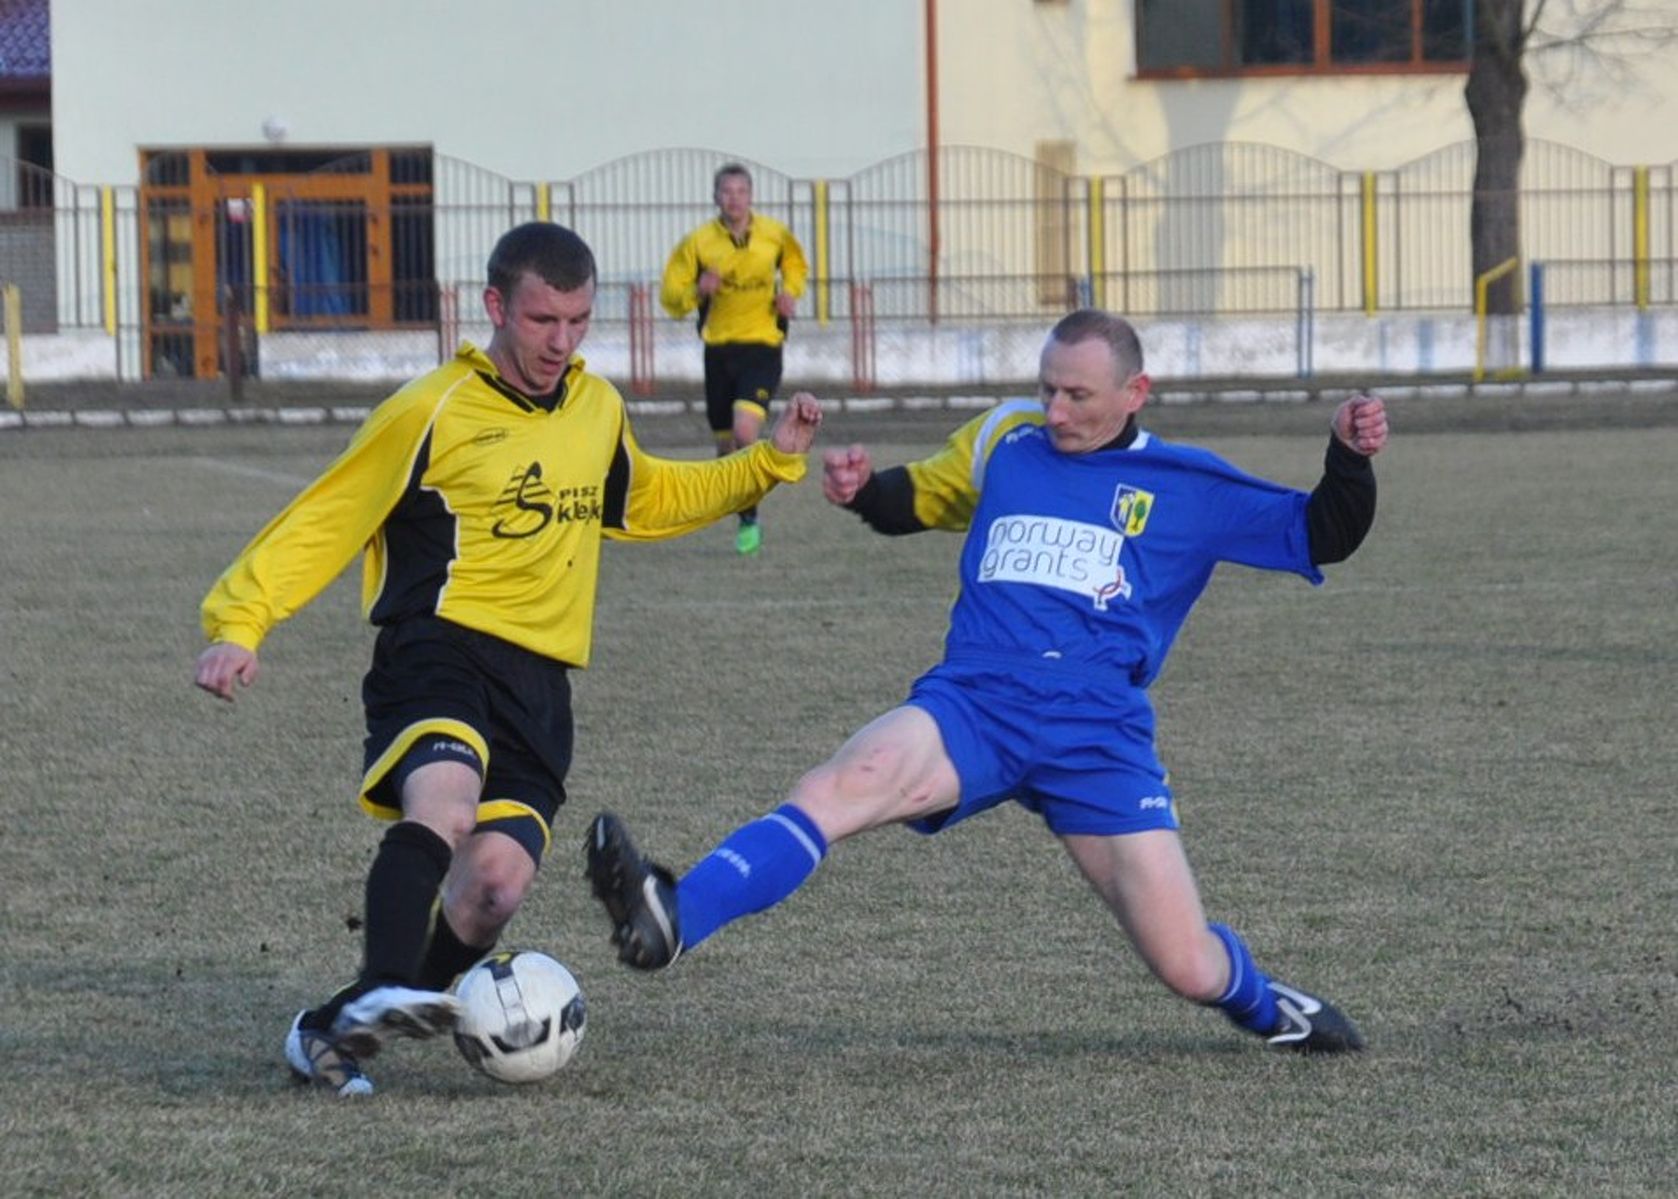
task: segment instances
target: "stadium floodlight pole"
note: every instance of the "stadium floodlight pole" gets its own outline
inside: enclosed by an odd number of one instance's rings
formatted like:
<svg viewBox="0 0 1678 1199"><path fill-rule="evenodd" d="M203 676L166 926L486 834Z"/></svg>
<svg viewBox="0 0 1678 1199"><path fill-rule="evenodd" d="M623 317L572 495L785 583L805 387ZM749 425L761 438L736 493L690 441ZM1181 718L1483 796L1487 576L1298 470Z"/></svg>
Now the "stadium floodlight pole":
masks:
<svg viewBox="0 0 1678 1199"><path fill-rule="evenodd" d="M924 0L925 48L925 77L927 116L928 244L929 316L933 326L938 322L938 293L939 259L941 251L939 150L939 120L937 54L937 0Z"/></svg>

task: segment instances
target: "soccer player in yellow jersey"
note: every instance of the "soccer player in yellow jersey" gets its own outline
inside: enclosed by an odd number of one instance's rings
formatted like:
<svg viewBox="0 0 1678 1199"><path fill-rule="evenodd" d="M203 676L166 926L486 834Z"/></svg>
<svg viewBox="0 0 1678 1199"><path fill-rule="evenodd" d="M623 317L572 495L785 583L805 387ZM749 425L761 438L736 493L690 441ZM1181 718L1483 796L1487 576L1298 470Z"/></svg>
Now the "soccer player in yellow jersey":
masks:
<svg viewBox="0 0 1678 1199"><path fill-rule="evenodd" d="M391 821L367 874L363 961L357 979L319 1006L297 1013L285 1041L285 1058L295 1074L346 1095L372 1092L360 1062L394 1036L428 1037L451 1029L458 1005L446 989L456 975L492 948L535 879L565 787L573 736L568 671L588 665L601 537L649 541L686 533L753 505L777 483L799 481L822 412L813 397L794 396L766 440L716 461L686 462L649 456L636 445L620 394L576 356L591 321L596 277L593 254L575 232L538 221L508 231L492 250L483 300L493 332L485 350L465 343L451 362L401 388L370 415L345 451L254 538L210 590L201 610L209 645L197 659L196 685L228 702L258 678L257 648L271 629L319 594L359 554L363 554L363 606L378 633L363 689L367 735L360 801L372 815Z"/></svg>
<svg viewBox="0 0 1678 1199"><path fill-rule="evenodd" d="M809 273L802 246L784 224L752 211L752 178L745 166L733 161L721 167L714 176L714 198L720 214L684 237L671 254L662 279L661 303L670 316L681 319L697 311L699 331L703 341L707 418L721 456L756 441L782 376L782 345ZM761 530L754 507L742 512L735 545L741 554L754 555L761 549Z"/></svg>

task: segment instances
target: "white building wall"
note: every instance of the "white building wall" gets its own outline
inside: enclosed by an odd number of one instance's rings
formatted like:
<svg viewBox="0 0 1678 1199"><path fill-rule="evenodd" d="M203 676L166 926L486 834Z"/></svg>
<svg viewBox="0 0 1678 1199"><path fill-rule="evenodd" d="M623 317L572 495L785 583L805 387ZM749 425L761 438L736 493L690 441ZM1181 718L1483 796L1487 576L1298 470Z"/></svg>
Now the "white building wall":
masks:
<svg viewBox="0 0 1678 1199"><path fill-rule="evenodd" d="M939 7L940 95L944 141L998 147L1030 157L1038 141L1069 140L1077 144L1079 173L1120 172L1185 146L1228 141L1260 142L1295 150L1349 170L1390 170L1446 145L1474 136L1463 98L1465 74L1331 75L1235 79L1137 80L1132 0L1068 0L1064 3L1033 3L1026 0L943 0ZM1678 84L1669 53L1626 57L1605 69L1568 72L1565 96L1534 83L1524 117L1527 136L1569 144L1617 164L1678 162ZM1669 9L1668 27L1678 27L1678 0L1661 0L1647 10ZM1567 16L1554 5L1548 21L1562 28Z"/></svg>
<svg viewBox="0 0 1678 1199"><path fill-rule="evenodd" d="M705 147L745 156L798 176L841 175L921 144L924 108L919 0L731 0L723 6L680 0L296 0L272 3L215 0L53 0L54 116L58 171L81 182L125 183L137 178L137 146L263 145L265 122L278 121L292 145L420 143L520 181L567 178L626 154L667 147Z"/></svg>
<svg viewBox="0 0 1678 1199"><path fill-rule="evenodd" d="M736 0L718 7L685 0L493 0L289 0L283 4L231 4L222 0L54 0L54 123L59 173L82 182L131 182L141 145L259 145L278 126L291 145L421 143L517 180L567 179L621 156L666 147L703 147L745 156L797 177L840 177L923 145L927 134L922 0ZM1347 169L1389 169L1472 135L1459 74L1148 81L1136 80L1132 0L943 0L937 6L941 141L1031 153L1042 140L1073 140L1081 173L1115 172L1200 142L1251 141L1283 146ZM1678 79L1662 56L1646 55L1616 71L1575 74L1565 101L1535 85L1525 119L1529 136L1577 146L1615 163L1678 161Z"/></svg>

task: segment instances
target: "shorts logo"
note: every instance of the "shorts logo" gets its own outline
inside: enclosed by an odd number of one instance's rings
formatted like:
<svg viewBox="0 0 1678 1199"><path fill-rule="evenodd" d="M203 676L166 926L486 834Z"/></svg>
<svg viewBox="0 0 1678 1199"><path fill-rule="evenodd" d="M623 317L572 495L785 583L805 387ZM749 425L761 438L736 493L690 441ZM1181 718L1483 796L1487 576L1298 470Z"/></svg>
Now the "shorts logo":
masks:
<svg viewBox="0 0 1678 1199"><path fill-rule="evenodd" d="M1171 798L1167 795L1153 795L1142 797L1137 804L1139 810L1169 810L1171 803Z"/></svg>

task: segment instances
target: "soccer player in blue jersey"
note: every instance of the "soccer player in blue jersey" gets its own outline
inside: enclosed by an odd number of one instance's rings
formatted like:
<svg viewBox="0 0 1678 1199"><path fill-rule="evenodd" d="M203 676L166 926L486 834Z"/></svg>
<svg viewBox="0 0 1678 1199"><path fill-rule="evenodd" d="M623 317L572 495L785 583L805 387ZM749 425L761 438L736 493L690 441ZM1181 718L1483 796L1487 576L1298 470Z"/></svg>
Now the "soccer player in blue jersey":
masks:
<svg viewBox="0 0 1678 1199"><path fill-rule="evenodd" d="M837 840L895 821L930 834L1010 799L1038 813L1109 907L1154 975L1183 998L1222 1010L1231 1021L1277 1048L1312 1053L1354 1052L1364 1044L1352 1022L1325 999L1267 975L1234 929L1208 920L1180 841L1174 798L1154 746L1154 716L1147 692L1186 616L1221 561L1292 573L1319 584L1320 566L1348 558L1371 528L1375 507L1374 456L1388 440L1384 404L1361 394L1335 409L1322 478L1309 494L1247 475L1207 451L1166 443L1136 424L1150 389L1138 337L1127 321L1106 312L1082 309L1056 324L1041 355L1039 399L1007 402L970 421L930 458L877 472L863 447L827 451L823 493L886 534L937 528L967 531L944 659L914 683L906 702L859 730L833 757L804 776L783 805L736 830L678 881L639 853L620 818L598 815L585 845L588 876L611 921L621 960L640 969L662 968L730 922L778 903L802 884Z"/></svg>

